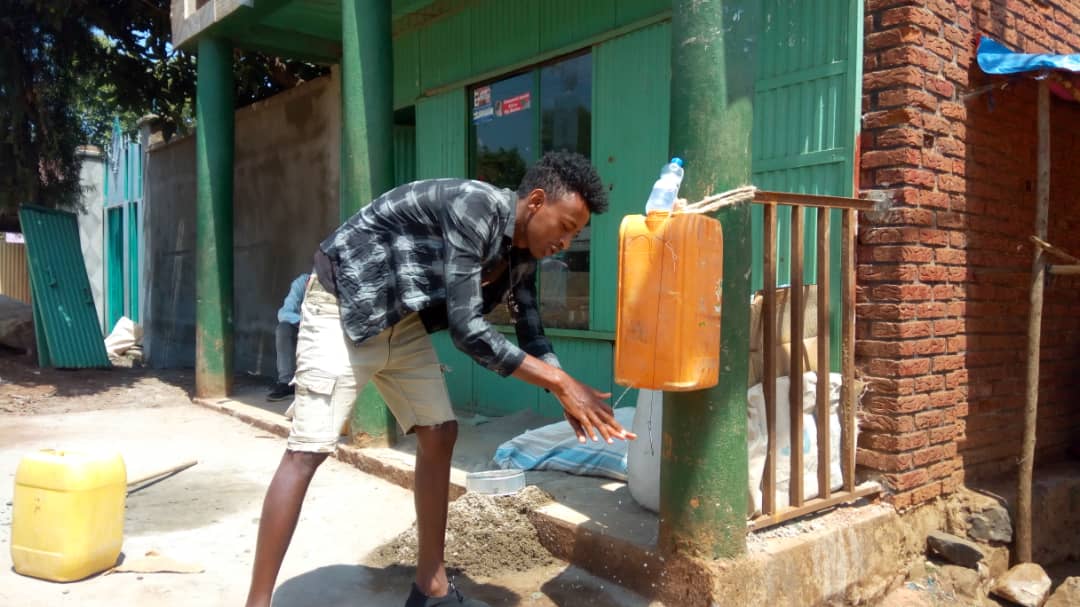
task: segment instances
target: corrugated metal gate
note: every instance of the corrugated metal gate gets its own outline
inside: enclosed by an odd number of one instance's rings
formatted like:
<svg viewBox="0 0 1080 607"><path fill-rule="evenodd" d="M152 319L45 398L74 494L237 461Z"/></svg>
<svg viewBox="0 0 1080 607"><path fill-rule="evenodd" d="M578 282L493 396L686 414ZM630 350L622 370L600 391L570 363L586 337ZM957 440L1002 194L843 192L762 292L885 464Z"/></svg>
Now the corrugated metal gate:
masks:
<svg viewBox="0 0 1080 607"><path fill-rule="evenodd" d="M109 149L105 171L105 225L104 254L106 271L105 300L106 331L111 331L119 317L126 316L137 323L140 317L140 260L142 256L141 220L143 197L143 157L141 145L127 140L121 131L118 119L114 124L112 142Z"/></svg>
<svg viewBox="0 0 1080 607"><path fill-rule="evenodd" d="M96 314L96 309L83 259L76 216L69 212L28 205L20 207L20 221L26 240L32 288L34 319L39 364L43 367L78 368L110 366Z"/></svg>

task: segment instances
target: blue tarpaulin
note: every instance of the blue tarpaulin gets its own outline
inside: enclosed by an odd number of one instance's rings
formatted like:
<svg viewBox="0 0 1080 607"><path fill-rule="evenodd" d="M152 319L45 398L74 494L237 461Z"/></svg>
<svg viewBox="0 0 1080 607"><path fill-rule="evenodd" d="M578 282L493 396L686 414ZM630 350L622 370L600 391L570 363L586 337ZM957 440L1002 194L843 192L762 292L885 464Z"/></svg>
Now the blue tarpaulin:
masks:
<svg viewBox="0 0 1080 607"><path fill-rule="evenodd" d="M1080 61L1080 54L1071 54L1067 55L1019 53L988 37L982 37L977 52L977 62L984 73L997 75L1020 74L1030 72L1047 73L1049 77L1049 89L1061 98L1073 101L1080 101Z"/></svg>

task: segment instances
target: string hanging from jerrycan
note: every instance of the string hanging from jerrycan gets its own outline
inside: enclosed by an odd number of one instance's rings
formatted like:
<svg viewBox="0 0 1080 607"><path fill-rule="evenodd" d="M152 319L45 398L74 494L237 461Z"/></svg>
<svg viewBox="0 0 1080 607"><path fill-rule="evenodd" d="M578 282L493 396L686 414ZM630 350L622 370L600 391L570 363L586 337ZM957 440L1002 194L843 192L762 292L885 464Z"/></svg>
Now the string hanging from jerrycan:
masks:
<svg viewBox="0 0 1080 607"><path fill-rule="evenodd" d="M719 377L723 260L723 238L721 222L704 214L725 206L752 199L756 188L744 187L688 205L677 205L674 213L656 212L625 217L620 227L615 359L615 381L624 386L667 391L692 391L716 386Z"/></svg>

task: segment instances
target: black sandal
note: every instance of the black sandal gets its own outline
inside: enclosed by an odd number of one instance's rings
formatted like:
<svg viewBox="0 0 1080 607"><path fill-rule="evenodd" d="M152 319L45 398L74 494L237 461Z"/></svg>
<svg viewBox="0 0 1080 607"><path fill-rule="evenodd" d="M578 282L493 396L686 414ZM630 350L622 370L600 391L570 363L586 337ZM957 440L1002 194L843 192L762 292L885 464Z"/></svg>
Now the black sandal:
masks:
<svg viewBox="0 0 1080 607"><path fill-rule="evenodd" d="M439 597L430 597L422 593L415 583L412 584L410 595L404 607L490 607L487 603L474 599L469 599L464 597L461 592L457 589L453 577L448 581L449 587L448 592L445 596Z"/></svg>

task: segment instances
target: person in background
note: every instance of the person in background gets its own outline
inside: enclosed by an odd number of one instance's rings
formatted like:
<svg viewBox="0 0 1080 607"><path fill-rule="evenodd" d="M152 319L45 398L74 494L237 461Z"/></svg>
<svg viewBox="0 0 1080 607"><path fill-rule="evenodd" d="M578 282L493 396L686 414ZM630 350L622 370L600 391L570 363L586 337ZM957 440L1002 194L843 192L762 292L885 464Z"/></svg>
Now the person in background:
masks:
<svg viewBox="0 0 1080 607"><path fill-rule="evenodd" d="M291 284L282 306L277 313L278 323L275 333L277 381L265 398L270 401L279 401L292 398L295 392L292 382L296 366L296 350L300 319L300 309L309 275L307 272L296 277Z"/></svg>

